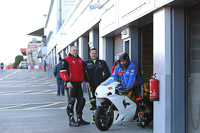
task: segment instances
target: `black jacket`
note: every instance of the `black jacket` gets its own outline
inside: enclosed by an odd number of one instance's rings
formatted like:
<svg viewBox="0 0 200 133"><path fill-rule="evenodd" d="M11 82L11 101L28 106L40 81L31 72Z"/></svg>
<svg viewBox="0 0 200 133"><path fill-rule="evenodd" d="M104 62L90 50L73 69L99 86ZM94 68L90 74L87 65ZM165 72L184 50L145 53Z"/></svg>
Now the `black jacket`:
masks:
<svg viewBox="0 0 200 133"><path fill-rule="evenodd" d="M104 81L109 78L111 74L107 65L105 61L103 60L101 60L97 59L95 63L90 59L90 60L85 61L84 63L86 74L85 81L90 83L91 88L95 88L99 85Z"/></svg>
<svg viewBox="0 0 200 133"><path fill-rule="evenodd" d="M62 61L61 63L61 61L55 66L54 71L54 76L57 78L61 78L60 72L61 68Z"/></svg>

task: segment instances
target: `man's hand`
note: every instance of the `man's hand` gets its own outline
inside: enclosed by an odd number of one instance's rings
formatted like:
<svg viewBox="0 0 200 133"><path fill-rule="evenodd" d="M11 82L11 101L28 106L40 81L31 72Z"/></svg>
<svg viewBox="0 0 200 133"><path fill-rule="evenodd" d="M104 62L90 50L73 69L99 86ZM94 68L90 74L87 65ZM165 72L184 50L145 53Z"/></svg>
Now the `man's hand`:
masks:
<svg viewBox="0 0 200 133"><path fill-rule="evenodd" d="M130 88L123 86L122 86L118 87L117 91L118 89L118 94L121 95L126 95L130 92Z"/></svg>
<svg viewBox="0 0 200 133"><path fill-rule="evenodd" d="M86 88L90 88L90 86L89 82L86 82Z"/></svg>
<svg viewBox="0 0 200 133"><path fill-rule="evenodd" d="M67 88L72 89L73 87L71 83L67 83Z"/></svg>
<svg viewBox="0 0 200 133"><path fill-rule="evenodd" d="M66 83L66 81L64 85L65 88L69 88L70 89L74 87L72 85L71 82Z"/></svg>

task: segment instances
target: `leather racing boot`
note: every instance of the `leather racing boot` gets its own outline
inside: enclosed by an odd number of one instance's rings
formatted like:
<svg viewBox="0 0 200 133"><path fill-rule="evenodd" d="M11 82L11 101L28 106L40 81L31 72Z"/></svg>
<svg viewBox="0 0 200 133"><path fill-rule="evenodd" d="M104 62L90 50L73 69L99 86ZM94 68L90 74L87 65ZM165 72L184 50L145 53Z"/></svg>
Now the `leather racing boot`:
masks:
<svg viewBox="0 0 200 133"><path fill-rule="evenodd" d="M92 124L95 124L95 110L93 110L91 111L92 119Z"/></svg>
<svg viewBox="0 0 200 133"><path fill-rule="evenodd" d="M137 125L143 127L145 127L145 122L144 115L144 111L142 111L138 113L138 118Z"/></svg>
<svg viewBox="0 0 200 133"><path fill-rule="evenodd" d="M81 124L84 125L89 125L91 123L89 122L88 122L82 119L82 115L77 115L77 122L80 126Z"/></svg>
<svg viewBox="0 0 200 133"><path fill-rule="evenodd" d="M69 126L74 126L75 127L79 126L79 123L74 120L74 116L72 115L70 115L69 118Z"/></svg>

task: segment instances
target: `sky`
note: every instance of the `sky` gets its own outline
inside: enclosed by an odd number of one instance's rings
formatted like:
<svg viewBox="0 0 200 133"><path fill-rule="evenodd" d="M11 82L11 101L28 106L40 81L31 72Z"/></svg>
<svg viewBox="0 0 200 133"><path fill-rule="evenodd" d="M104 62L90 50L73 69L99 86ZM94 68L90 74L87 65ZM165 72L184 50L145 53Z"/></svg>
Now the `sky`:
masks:
<svg viewBox="0 0 200 133"><path fill-rule="evenodd" d="M28 43L32 41L32 38L36 38L37 40L41 40L41 37L36 37L28 35L26 35L45 26L46 18L44 15L45 13L47 16L49 9L51 0L1 0L0 3L0 63L2 62L6 65L8 65L15 62L15 56L23 54L20 52L20 48L27 48Z"/></svg>

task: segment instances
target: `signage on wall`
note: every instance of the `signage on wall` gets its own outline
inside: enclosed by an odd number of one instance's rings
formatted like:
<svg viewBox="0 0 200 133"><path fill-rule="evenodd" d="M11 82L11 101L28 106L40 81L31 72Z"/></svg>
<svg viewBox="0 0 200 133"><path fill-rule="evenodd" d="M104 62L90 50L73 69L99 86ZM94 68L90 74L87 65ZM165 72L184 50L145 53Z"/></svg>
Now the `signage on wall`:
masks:
<svg viewBox="0 0 200 133"><path fill-rule="evenodd" d="M95 0L91 3L90 8L90 10L97 9L95 8L100 8L109 0Z"/></svg>
<svg viewBox="0 0 200 133"><path fill-rule="evenodd" d="M31 49L37 48L37 44L29 44L28 47L29 51Z"/></svg>
<svg viewBox="0 0 200 133"><path fill-rule="evenodd" d="M26 51L26 48L20 48L20 51Z"/></svg>

